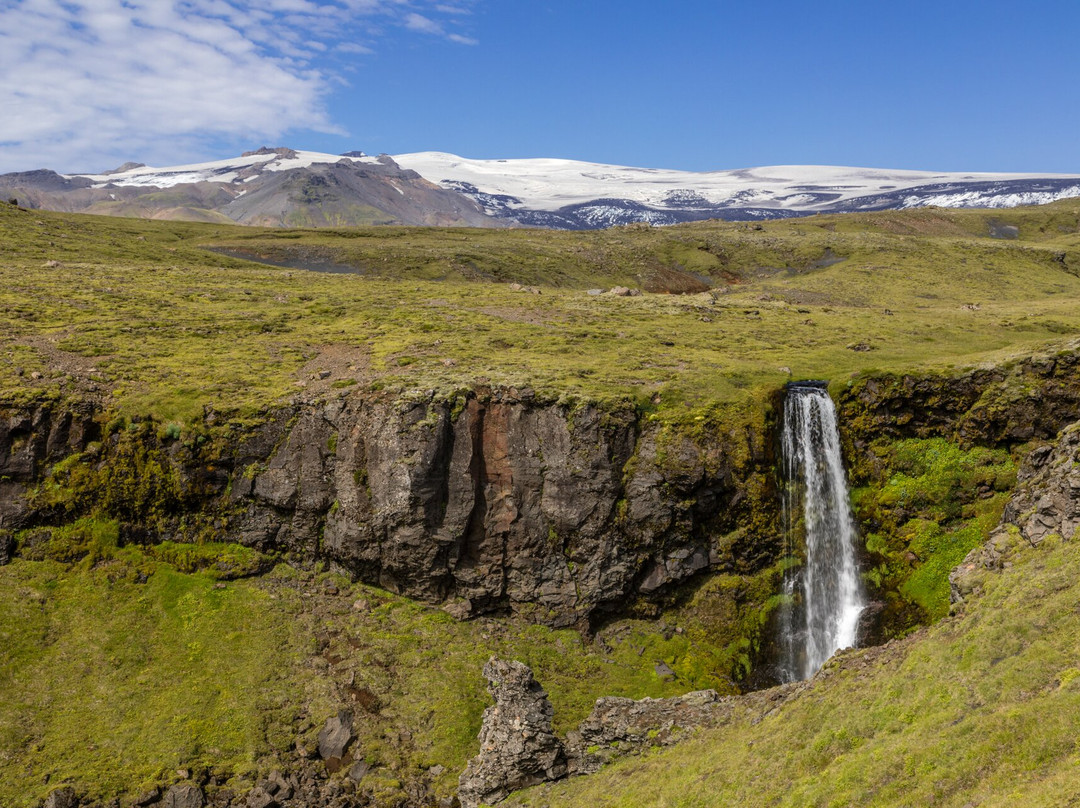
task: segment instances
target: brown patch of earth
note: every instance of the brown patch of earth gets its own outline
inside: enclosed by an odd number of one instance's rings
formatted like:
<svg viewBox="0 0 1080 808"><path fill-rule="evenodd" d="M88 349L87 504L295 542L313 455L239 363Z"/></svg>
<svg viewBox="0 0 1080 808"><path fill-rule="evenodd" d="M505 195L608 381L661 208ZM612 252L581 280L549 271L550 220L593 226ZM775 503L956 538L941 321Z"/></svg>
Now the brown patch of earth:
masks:
<svg viewBox="0 0 1080 808"><path fill-rule="evenodd" d="M368 383L373 379L370 363L370 356L368 348L349 344L333 343L316 347L316 354L304 364L297 372L296 386L308 393L319 395L327 394L335 390L344 390Z"/></svg>
<svg viewBox="0 0 1080 808"><path fill-rule="evenodd" d="M500 307L485 307L476 310L479 312L488 316L510 322L523 323L538 325L547 325L552 318L540 314L536 312L531 312L526 310Z"/></svg>
<svg viewBox="0 0 1080 808"><path fill-rule="evenodd" d="M106 355L86 356L61 349L55 344L66 339L67 334L62 332L45 336L27 336L12 340L11 344L32 348L39 356L43 371L25 370L21 377L28 386L46 388L60 387L63 391L78 393L81 398L88 400L101 401L110 396L113 388L113 382L108 373L101 368L112 358Z"/></svg>

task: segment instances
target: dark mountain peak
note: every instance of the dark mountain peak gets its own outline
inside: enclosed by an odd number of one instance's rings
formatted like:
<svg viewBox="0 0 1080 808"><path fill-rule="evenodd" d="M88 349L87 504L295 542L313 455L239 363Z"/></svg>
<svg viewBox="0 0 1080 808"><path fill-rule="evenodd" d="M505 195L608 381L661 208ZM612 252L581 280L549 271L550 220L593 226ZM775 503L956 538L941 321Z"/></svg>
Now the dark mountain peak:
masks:
<svg viewBox="0 0 1080 808"><path fill-rule="evenodd" d="M40 169L31 171L11 173L0 175L0 187L7 188L29 188L46 191L62 191L90 187L93 183L88 179L81 177L68 178L48 169Z"/></svg>
<svg viewBox="0 0 1080 808"><path fill-rule="evenodd" d="M264 146L256 150L244 152L241 156L244 157L262 155L269 155L274 154L284 158L290 159L298 157L296 150L285 147L277 147L273 148Z"/></svg>
<svg viewBox="0 0 1080 808"><path fill-rule="evenodd" d="M362 158L368 156L365 152L357 150L353 150L342 154L341 156L347 158Z"/></svg>
<svg viewBox="0 0 1080 808"><path fill-rule="evenodd" d="M145 167L146 164L138 162L133 162L129 161L114 169L102 172L103 175L110 175L122 173L131 170Z"/></svg>

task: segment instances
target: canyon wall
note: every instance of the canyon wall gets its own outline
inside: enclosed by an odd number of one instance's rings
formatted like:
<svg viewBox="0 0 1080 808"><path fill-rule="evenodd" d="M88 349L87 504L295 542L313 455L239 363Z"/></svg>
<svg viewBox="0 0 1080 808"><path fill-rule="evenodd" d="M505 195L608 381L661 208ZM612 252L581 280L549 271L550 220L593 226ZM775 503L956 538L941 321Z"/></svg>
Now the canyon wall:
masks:
<svg viewBox="0 0 1080 808"><path fill-rule="evenodd" d="M90 410L59 402L8 410L0 420L0 469L6 469L0 531L51 523L103 504L121 523L126 539L150 542L210 537L303 558L327 560L359 579L420 600L444 604L455 616L514 613L546 624L583 626L708 570L754 572L775 560L777 547L771 430L763 414L695 429L672 429L629 406L561 405L511 391L478 390L447 399L431 396L406 401L372 393L266 411L256 427L222 430L220 416L210 413L195 437L171 434L150 422L101 428ZM159 491L157 499L136 507L145 488ZM116 503L116 490L127 486L131 495Z"/></svg>

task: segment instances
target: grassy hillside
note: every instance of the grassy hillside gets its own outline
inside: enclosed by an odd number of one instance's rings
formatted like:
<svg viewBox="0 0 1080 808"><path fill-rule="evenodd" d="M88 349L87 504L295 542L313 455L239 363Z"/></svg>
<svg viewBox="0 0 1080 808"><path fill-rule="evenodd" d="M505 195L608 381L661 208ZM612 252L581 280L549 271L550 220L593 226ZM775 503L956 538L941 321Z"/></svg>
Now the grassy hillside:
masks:
<svg viewBox="0 0 1080 808"><path fill-rule="evenodd" d="M303 766L296 747L314 749L321 724L344 704L354 709L358 736L353 755L375 766L364 785L385 805L405 796L411 780L430 782L437 794L451 794L474 746L487 696L480 670L492 653L523 660L539 672L558 708L557 728L564 733L582 721L599 695L670 697L695 687L724 687L691 637L700 627L685 615L662 621L623 621L591 641L574 632L488 619L460 623L442 611L319 570L302 572L283 564L262 576L234 579L255 561L245 548L178 545L116 547L116 522L80 523L91 553L78 563L63 563L49 548L0 568L0 795L4 808L29 808L64 782L92 800L141 793L154 785L171 783L180 767L219 778L223 786L242 791L275 768ZM679 670L679 679L658 676L653 667L664 659ZM712 585L738 585L733 576L722 576Z"/></svg>
<svg viewBox="0 0 1080 808"><path fill-rule="evenodd" d="M1075 739L1080 728L1080 616L1075 607L1080 595L1080 557L1074 544L1054 538L1013 558L1013 567L991 577L985 594L961 615L884 648L849 653L842 661L831 662L806 691L772 712L748 707L727 726L710 731L671 749L619 762L599 774L525 792L508 804L523 806L705 806L728 805L823 806L1073 806L1080 790L1080 760Z"/></svg>
<svg viewBox="0 0 1080 808"><path fill-rule="evenodd" d="M1068 201L1045 207L995 212L925 210L825 217L760 225L705 223L662 229L634 227L591 233L390 228L343 231L270 231L213 225L100 218L0 208L0 394L20 396L61 389L94 392L125 412L184 421L207 405L251 410L299 393L307 395L358 385L452 389L479 384L530 386L550 396L657 398L662 408L732 399L757 386L773 387L792 376L838 378L866 368L907 368L971 363L1008 353L1022 353L1080 331L1080 205ZM205 245L238 248L284 260L356 265L363 274L330 274L256 265L199 249ZM688 295L592 296L585 290L617 284L647 289L708 289ZM1019 227L1019 240L999 240L988 235L999 220ZM322 385L310 378L322 369L332 374ZM537 285L537 295L510 284Z"/></svg>

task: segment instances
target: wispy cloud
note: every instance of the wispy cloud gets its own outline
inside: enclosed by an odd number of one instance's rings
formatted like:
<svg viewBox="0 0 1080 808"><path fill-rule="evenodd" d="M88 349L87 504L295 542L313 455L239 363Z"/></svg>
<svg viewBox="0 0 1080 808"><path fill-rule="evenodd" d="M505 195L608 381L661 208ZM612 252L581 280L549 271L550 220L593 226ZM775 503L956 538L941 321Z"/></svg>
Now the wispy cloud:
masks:
<svg viewBox="0 0 1080 808"><path fill-rule="evenodd" d="M432 34L442 35L444 32L441 24L433 20L418 13L413 12L406 15L405 20L405 26L411 30Z"/></svg>
<svg viewBox="0 0 1080 808"><path fill-rule="evenodd" d="M412 11L405 16L404 23L408 29L428 34L444 37L450 41L465 45L475 45L479 42L473 38L446 30L444 24L421 14ZM460 8L438 5L434 10L449 14L468 14L468 10Z"/></svg>
<svg viewBox="0 0 1080 808"><path fill-rule="evenodd" d="M456 12L397 0L17 0L0 5L0 152L0 172L45 166L66 170L98 170L136 155L150 163L198 156L213 139L273 140L292 130L339 132L326 108L325 99L338 78L330 56L353 58L373 51L381 34L396 28L437 36L461 44L474 44L474 40L444 26L438 16Z"/></svg>

